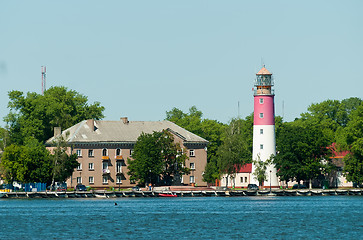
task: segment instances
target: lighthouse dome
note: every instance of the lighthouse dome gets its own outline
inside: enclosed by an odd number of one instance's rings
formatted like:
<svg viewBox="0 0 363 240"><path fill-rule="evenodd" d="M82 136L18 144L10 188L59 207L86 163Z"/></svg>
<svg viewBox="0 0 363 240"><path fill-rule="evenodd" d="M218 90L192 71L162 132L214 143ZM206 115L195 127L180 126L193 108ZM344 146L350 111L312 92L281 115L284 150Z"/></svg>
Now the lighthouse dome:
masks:
<svg viewBox="0 0 363 240"><path fill-rule="evenodd" d="M262 68L256 75L272 75L265 67L264 65Z"/></svg>

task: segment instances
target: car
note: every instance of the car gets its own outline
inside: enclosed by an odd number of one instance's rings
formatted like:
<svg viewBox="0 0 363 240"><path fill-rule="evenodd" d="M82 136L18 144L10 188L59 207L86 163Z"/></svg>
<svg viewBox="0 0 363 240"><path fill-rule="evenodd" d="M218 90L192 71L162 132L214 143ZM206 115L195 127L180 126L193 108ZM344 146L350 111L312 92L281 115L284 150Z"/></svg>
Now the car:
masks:
<svg viewBox="0 0 363 240"><path fill-rule="evenodd" d="M247 189L250 190L257 190L260 188L255 184L248 184Z"/></svg>
<svg viewBox="0 0 363 240"><path fill-rule="evenodd" d="M293 189L306 189L307 187L305 185L301 184L294 184L292 188Z"/></svg>
<svg viewBox="0 0 363 240"><path fill-rule="evenodd" d="M132 191L140 191L140 188L137 186L133 187L132 186Z"/></svg>
<svg viewBox="0 0 363 240"><path fill-rule="evenodd" d="M76 184L75 191L87 191L87 189L85 185L79 184L77 186Z"/></svg>

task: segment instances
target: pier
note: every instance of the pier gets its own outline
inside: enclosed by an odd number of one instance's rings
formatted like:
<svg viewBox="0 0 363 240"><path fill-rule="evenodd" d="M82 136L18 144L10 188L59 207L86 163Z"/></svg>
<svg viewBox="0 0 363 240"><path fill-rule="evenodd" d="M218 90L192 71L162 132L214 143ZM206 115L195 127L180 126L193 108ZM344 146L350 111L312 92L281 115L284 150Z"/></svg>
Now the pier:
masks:
<svg viewBox="0 0 363 240"><path fill-rule="evenodd" d="M292 190L272 190L271 192L267 190L197 190L173 190L165 189L161 190L146 191L144 190L136 191L131 190L123 191L109 191L105 190L85 191L68 191L56 192L52 191L32 192L0 192L0 198L9 198L7 199L16 198L123 198L132 197L136 198L145 197L160 197L160 194L175 194L179 197L232 197L255 196L267 196L265 197L274 196L323 196L358 195L362 196L363 189L328 189L324 190L318 189L304 190L306 189Z"/></svg>

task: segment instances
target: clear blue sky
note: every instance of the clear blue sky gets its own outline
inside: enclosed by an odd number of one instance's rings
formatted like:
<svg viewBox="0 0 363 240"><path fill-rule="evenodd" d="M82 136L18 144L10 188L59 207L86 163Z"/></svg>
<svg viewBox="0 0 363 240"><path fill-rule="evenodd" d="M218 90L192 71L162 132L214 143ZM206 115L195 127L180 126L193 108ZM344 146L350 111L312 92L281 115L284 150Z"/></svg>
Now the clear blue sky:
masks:
<svg viewBox="0 0 363 240"><path fill-rule="evenodd" d="M62 85L88 96L90 102L99 101L105 108L106 120L116 120L125 115L131 120L164 120L166 111L176 107L186 112L193 104L204 113L203 117L226 123L238 114L238 102L240 102L240 114L243 118L253 112L253 81L263 62L275 76L275 107L277 115L284 115L286 121L291 121L305 111L310 104L330 99L340 100L351 97L362 97L363 76L363 1L167 1L0 1L0 127L6 124L1 120L9 111L7 107L8 98L7 92L13 90L41 92L41 65L47 65L47 87Z"/></svg>

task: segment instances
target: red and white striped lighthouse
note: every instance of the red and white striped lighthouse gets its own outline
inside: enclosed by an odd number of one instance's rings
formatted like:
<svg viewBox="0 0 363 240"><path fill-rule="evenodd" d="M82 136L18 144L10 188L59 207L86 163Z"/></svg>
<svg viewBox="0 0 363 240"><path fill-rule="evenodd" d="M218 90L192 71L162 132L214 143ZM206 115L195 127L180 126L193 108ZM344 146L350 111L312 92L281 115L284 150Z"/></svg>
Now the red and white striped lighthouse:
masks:
<svg viewBox="0 0 363 240"><path fill-rule="evenodd" d="M275 125L274 102L274 95L272 74L264 67L256 74L256 79L254 85L254 115L253 138L253 160L260 160L264 161L268 160L271 156L276 154ZM264 183L264 186L268 187L270 186L275 188L279 186L278 179L276 173L276 168L272 165L268 166L266 171L267 179ZM258 180L252 177L251 182L258 185ZM255 164L252 164L252 172L255 172Z"/></svg>

